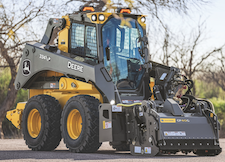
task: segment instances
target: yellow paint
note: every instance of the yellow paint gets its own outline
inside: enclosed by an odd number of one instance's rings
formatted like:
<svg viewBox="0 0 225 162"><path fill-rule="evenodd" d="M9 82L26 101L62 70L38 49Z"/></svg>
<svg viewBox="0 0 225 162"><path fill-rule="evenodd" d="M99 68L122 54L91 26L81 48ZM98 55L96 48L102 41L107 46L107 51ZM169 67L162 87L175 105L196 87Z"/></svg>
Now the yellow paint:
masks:
<svg viewBox="0 0 225 162"><path fill-rule="evenodd" d="M78 138L82 130L82 118L79 111L77 109L73 109L69 114L67 120L67 127L68 133L70 137L70 138L74 139L74 140Z"/></svg>
<svg viewBox="0 0 225 162"><path fill-rule="evenodd" d="M141 18L144 17L146 18L146 15L142 15L140 16L139 16L137 20L140 25L145 29L146 29L146 24L142 22L141 23Z"/></svg>
<svg viewBox="0 0 225 162"><path fill-rule="evenodd" d="M27 122L27 126L28 132L32 138L36 138L39 134L41 129L41 117L39 111L35 108L31 110L28 116Z"/></svg>
<svg viewBox="0 0 225 162"><path fill-rule="evenodd" d="M93 96L98 99L103 104L103 100L102 96L92 83L88 83L69 78L62 77L59 82L59 89L30 89L29 92L29 98L30 98L37 95L44 94L49 95L55 98L59 101L60 104L62 109L68 100L72 97L78 95L88 95ZM26 103L27 102L20 102L22 103L18 103L16 109L9 111L8 111L6 116L9 121L11 121L14 126L19 129L21 128L21 119L22 115L21 115L25 107ZM52 76L52 74L61 76L61 73L50 72L44 75ZM32 137L35 138L35 134L37 134L37 130L33 135L31 134Z"/></svg>
<svg viewBox="0 0 225 162"><path fill-rule="evenodd" d="M160 122L163 123L176 123L176 119L174 118L160 118Z"/></svg>
<svg viewBox="0 0 225 162"><path fill-rule="evenodd" d="M151 100L154 100L153 89L153 88L155 84L155 82L154 81L150 81L149 85L152 93Z"/></svg>
<svg viewBox="0 0 225 162"><path fill-rule="evenodd" d="M27 102L21 102L17 104L16 109L12 110L7 112L6 117L9 121L11 121L14 126L19 129L21 128L21 123L22 113L25 107L26 103Z"/></svg>
<svg viewBox="0 0 225 162"><path fill-rule="evenodd" d="M69 78L62 77L59 81L59 89L30 89L29 92L29 98L36 95L44 94L52 96L58 100L60 104L62 109L68 100L72 97L78 95L88 95L93 96L98 99L99 99L100 102L103 103L103 99L101 94L100 93L95 87L92 83L88 83L84 82Z"/></svg>
<svg viewBox="0 0 225 162"><path fill-rule="evenodd" d="M210 113L210 117L213 118L214 114L212 113Z"/></svg>
<svg viewBox="0 0 225 162"><path fill-rule="evenodd" d="M89 18L92 23L101 24L103 24L108 18L108 17L112 15L112 13L99 12L96 12L92 13L87 13L87 17ZM101 14L105 16L105 17L104 21L100 21L98 18L100 14L101 16ZM96 15L97 16L97 20L96 21L92 21L91 17L93 16L91 15Z"/></svg>
<svg viewBox="0 0 225 162"><path fill-rule="evenodd" d="M58 49L64 52L67 52L68 53L69 35L70 23L69 17L67 14L66 16L62 16L62 19L63 17L66 21L66 25L65 28L60 31L59 32L58 37L59 35L58 40Z"/></svg>
<svg viewBox="0 0 225 162"><path fill-rule="evenodd" d="M103 121L103 129L105 129L105 121Z"/></svg>
<svg viewBox="0 0 225 162"><path fill-rule="evenodd" d="M130 107L137 105L142 105L142 103L134 103L132 104L117 104L117 106Z"/></svg>
<svg viewBox="0 0 225 162"><path fill-rule="evenodd" d="M52 71L47 71L43 73L39 76L48 77L57 77L64 76L64 74Z"/></svg>

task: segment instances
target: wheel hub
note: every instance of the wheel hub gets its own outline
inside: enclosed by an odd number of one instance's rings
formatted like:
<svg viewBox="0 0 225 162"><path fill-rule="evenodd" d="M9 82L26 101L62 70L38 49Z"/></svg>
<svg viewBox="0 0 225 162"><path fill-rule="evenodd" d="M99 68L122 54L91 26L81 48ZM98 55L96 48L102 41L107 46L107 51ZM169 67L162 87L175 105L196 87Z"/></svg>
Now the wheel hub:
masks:
<svg viewBox="0 0 225 162"><path fill-rule="evenodd" d="M36 109L32 109L29 114L28 117L27 121L27 125L28 131L30 135L32 138L36 138L39 134L41 129L41 117L39 111Z"/></svg>
<svg viewBox="0 0 225 162"><path fill-rule="evenodd" d="M67 128L69 136L73 139L77 139L79 137L82 130L82 118L80 112L76 109L75 109L71 111L68 116L67 123Z"/></svg>

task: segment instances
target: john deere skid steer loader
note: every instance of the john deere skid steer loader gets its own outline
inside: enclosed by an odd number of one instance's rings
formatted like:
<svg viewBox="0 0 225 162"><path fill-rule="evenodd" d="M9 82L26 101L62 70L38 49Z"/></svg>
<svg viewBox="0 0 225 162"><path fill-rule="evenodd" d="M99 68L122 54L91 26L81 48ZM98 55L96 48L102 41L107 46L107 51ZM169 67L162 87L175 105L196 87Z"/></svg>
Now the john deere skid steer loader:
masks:
<svg viewBox="0 0 225 162"><path fill-rule="evenodd" d="M119 9L117 14L101 12L95 12L93 7L82 7L79 12L58 18L50 18L45 33L41 42L27 43L24 49L15 83L16 89L29 89L29 102L18 103L16 109L9 111L6 116L17 128L22 129L26 143L30 149L37 151L42 150L54 150L59 144L62 138L71 152L96 152L103 142L109 141L111 146L117 150L130 150L131 154L154 156L158 154L167 154L179 152L187 153L192 152L198 155L219 155L222 150L219 145L219 132L220 126L212 104L207 100L195 98L192 94L193 81L183 76L178 68L166 66L149 60L148 51L148 40L146 36L145 16L130 14L130 10L126 8Z"/></svg>

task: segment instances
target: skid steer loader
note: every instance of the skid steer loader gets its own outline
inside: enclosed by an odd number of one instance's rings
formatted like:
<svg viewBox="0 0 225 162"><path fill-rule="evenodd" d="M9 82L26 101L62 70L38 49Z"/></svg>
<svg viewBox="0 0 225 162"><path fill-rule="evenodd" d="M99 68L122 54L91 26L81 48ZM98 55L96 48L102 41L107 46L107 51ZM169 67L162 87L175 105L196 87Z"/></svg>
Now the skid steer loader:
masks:
<svg viewBox="0 0 225 162"><path fill-rule="evenodd" d="M79 12L67 15L60 18L50 18L43 38L40 42L26 43L15 82L16 89L29 89L29 102L18 103L16 109L7 112L7 117L18 129L22 128L24 139L29 148L36 151L45 150L53 150L59 145L61 138L72 153L96 152L103 142L108 141L113 148L119 151L128 150L134 155L143 155L154 156L160 154L174 154L180 151L186 154L192 152L198 155L219 155L222 150L219 145L219 133L220 126L212 104L208 100L195 98L192 94L193 81L183 76L178 68L170 67L151 61L148 54L148 40L146 36L145 16L132 14L128 8L119 9L117 14L101 12L96 12L93 7L81 7Z"/></svg>

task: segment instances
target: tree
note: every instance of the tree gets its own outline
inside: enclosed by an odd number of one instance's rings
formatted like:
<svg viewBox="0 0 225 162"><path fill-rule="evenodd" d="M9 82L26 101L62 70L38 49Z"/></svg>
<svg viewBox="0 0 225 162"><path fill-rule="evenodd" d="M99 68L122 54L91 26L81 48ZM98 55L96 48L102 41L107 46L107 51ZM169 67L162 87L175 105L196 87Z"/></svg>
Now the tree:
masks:
<svg viewBox="0 0 225 162"><path fill-rule="evenodd" d="M215 57L217 58L211 62L205 69L206 69L203 74L203 79L208 82L213 82L219 86L224 92L225 90L225 55L223 50L220 51L220 55L219 57Z"/></svg>
<svg viewBox="0 0 225 162"><path fill-rule="evenodd" d="M161 49L156 52L161 56L160 60L165 64L168 65L172 65L176 67L179 67L182 72L190 79L193 79L195 75L199 72L205 71L204 70L204 64L208 64L207 60L213 56L214 56L223 49L224 45L219 46L212 49L204 50L202 48L204 44L205 38L205 27L204 22L198 25L197 30L193 29L190 34L178 34L182 36L181 37L173 33L166 27L164 39L162 42L162 44L159 48ZM195 86L194 88L194 95L195 93Z"/></svg>
<svg viewBox="0 0 225 162"><path fill-rule="evenodd" d="M3 139L2 122L5 116L7 111L13 106L16 98L17 92L14 87L14 83L17 72L17 66L21 57L22 51L24 44L30 41L33 41L38 39L31 24L37 17L43 18L46 13L49 2L44 0L41 2L37 2L33 0L28 0L20 2L19 6L15 1L11 0L1 0L0 3L0 67L5 68L10 67L10 73L11 77L10 81L8 85L8 90L6 96L3 101L0 105L0 134Z"/></svg>

